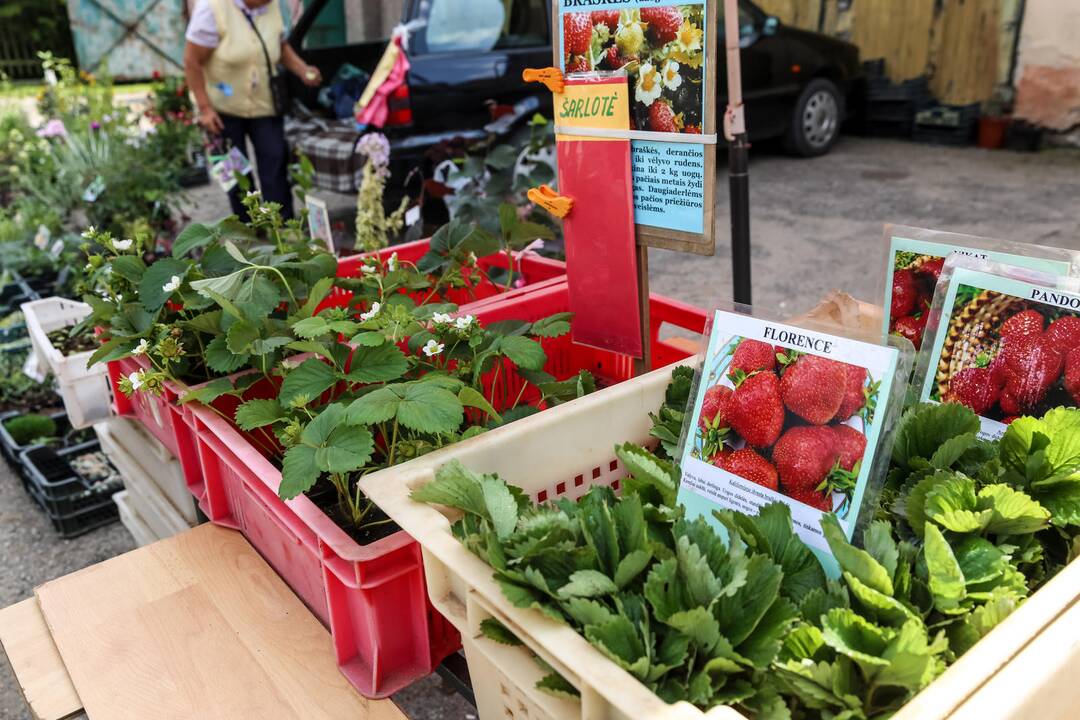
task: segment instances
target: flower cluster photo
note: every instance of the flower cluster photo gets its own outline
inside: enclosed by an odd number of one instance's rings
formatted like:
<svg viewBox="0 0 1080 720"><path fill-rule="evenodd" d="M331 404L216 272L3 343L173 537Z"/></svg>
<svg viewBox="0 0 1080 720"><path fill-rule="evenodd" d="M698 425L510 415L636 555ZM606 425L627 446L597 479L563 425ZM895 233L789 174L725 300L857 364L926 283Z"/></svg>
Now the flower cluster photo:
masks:
<svg viewBox="0 0 1080 720"><path fill-rule="evenodd" d="M623 70L627 72L630 91L631 129L672 133L702 133L705 44L705 16L703 4L563 13L563 59L566 73Z"/></svg>

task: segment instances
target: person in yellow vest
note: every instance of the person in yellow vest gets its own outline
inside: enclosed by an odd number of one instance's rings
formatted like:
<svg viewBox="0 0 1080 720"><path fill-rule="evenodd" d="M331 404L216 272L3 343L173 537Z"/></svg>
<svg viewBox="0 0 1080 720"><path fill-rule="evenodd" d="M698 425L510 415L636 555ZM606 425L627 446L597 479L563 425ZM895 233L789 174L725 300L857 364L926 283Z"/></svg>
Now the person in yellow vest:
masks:
<svg viewBox="0 0 1080 720"><path fill-rule="evenodd" d="M219 135L246 155L246 140L250 139L255 155L255 165L263 198L281 204L283 217L292 217L292 200L287 175L289 156L284 134L284 118L275 108L271 77L279 63L309 86L318 86L322 80L319 70L303 61L287 41L279 0L198 0L187 28L184 58L185 76L194 96L200 125L211 135ZM229 195L232 211L247 221L246 209L241 205L239 188L234 188Z"/></svg>

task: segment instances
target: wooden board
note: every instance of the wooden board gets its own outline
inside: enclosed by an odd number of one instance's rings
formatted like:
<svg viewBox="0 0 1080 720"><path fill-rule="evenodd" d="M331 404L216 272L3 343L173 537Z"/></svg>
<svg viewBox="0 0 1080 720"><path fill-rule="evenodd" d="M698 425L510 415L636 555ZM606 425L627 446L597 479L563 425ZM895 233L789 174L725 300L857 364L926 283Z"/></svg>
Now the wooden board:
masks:
<svg viewBox="0 0 1080 720"><path fill-rule="evenodd" d="M73 716L82 710L82 702L72 683L35 598L30 598L0 610L0 641L17 682L35 720L59 720Z"/></svg>
<svg viewBox="0 0 1080 720"><path fill-rule="evenodd" d="M239 533L207 524L37 587L36 591L41 610L85 708L92 720L270 717L274 718L395 720L406 717L389 701L364 700L337 670L329 634Z"/></svg>

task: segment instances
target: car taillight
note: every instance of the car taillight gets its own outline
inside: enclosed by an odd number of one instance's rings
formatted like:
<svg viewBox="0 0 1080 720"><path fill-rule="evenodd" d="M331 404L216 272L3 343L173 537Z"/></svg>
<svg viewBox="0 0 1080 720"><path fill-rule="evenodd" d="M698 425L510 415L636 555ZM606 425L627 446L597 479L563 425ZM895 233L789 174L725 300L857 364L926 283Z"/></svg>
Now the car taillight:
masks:
<svg viewBox="0 0 1080 720"><path fill-rule="evenodd" d="M400 85L397 89L393 91L388 99L388 114L386 126L400 126L411 125L413 121L411 108L409 88L407 82Z"/></svg>

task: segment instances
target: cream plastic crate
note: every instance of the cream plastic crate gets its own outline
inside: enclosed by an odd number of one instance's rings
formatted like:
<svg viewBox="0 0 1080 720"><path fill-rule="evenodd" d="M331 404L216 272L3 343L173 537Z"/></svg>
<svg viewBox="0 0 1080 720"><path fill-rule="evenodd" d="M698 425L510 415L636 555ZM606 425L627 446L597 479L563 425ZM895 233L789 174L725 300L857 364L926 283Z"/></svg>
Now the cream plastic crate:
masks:
<svg viewBox="0 0 1080 720"><path fill-rule="evenodd" d="M472 677L481 720L684 720L733 720L744 716L724 705L704 713L688 703L666 704L633 677L605 657L575 631L536 612L512 607L492 578L492 569L451 536L450 524L460 513L413 502L407 493L433 479L435 467L430 463L393 482L361 482L362 490L422 545L428 590L434 605L461 633ZM564 496L576 499L598 483L616 486L624 474L612 448L626 441L650 445L648 413L660 406L671 372L670 366L534 416L516 435L513 424L497 434L482 435L457 447L456 458L475 472L495 473L526 491L534 501ZM973 693L999 687L1004 694L1023 690L1000 683L995 675L1004 669L1039 633L1080 595L1080 563L1074 563L1053 579L894 717L909 720L943 719L960 710ZM543 673L533 658L534 654L546 661L582 693L580 702L558 699L534 688ZM520 638L526 647L507 647L482 637L478 626L488 616L499 620ZM982 717L1007 717L993 712Z"/></svg>
<svg viewBox="0 0 1080 720"><path fill-rule="evenodd" d="M135 461L143 471L140 476L147 478L190 526L197 523L196 507L195 502L186 484L181 464L164 445L149 433L138 420L124 417L116 417L94 427L100 437L103 426L108 439L101 439L107 455L111 449L115 452L124 454Z"/></svg>
<svg viewBox="0 0 1080 720"><path fill-rule="evenodd" d="M105 362L88 369L86 364L93 351L86 351L65 356L51 344L47 334L61 328L74 326L91 314L91 307L84 303L57 297L51 297L22 304L21 308L24 314L28 333L35 352L49 367L57 383L59 392L63 399L70 424L76 429L88 427L110 416L111 408L109 385Z"/></svg>
<svg viewBox="0 0 1080 720"><path fill-rule="evenodd" d="M142 547L157 541L158 539L138 514L130 503L128 491L122 491L113 495L113 499L118 508L120 519L125 528L129 531L138 547Z"/></svg>
<svg viewBox="0 0 1080 720"><path fill-rule="evenodd" d="M150 475L135 458L115 442L107 424L98 424L95 428L104 451L124 479L127 496L126 503L141 519L157 539L164 539L189 529L193 523L188 522L161 491Z"/></svg>

